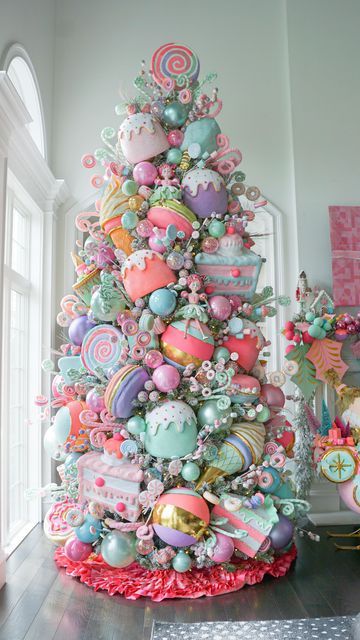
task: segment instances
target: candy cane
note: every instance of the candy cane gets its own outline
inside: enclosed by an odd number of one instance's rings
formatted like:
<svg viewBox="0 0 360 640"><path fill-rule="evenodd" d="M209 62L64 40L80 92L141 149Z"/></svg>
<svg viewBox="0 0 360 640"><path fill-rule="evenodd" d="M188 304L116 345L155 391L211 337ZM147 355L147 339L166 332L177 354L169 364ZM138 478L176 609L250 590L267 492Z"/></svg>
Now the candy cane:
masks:
<svg viewBox="0 0 360 640"><path fill-rule="evenodd" d="M104 238L104 234L99 230L100 226L100 220L99 222L100 214L96 211L94 212L82 212L77 215L75 220L75 224L78 230L84 233L89 233L92 238L99 241ZM92 217L98 218L93 223L88 219Z"/></svg>
<svg viewBox="0 0 360 640"><path fill-rule="evenodd" d="M110 518L106 518L105 521L106 526L110 528L119 530L123 532L130 532L135 531L140 528L143 524L142 522L129 523L121 522L118 521Z"/></svg>

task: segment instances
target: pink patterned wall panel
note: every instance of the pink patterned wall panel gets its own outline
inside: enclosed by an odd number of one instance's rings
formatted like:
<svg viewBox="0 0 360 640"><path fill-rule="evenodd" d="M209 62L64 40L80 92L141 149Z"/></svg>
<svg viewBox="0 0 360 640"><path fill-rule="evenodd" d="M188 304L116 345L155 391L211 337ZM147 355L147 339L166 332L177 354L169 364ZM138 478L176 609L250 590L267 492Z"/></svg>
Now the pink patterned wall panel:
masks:
<svg viewBox="0 0 360 640"><path fill-rule="evenodd" d="M330 233L332 253L333 293L334 301L336 306L358 306L360 303L360 206L329 206L330 220Z"/></svg>

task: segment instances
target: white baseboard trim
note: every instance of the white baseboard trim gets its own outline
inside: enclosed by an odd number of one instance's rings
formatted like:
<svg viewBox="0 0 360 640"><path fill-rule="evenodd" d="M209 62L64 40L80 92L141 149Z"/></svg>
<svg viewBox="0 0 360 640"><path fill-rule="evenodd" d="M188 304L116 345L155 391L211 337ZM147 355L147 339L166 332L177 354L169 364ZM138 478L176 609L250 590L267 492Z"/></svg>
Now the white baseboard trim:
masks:
<svg viewBox="0 0 360 640"><path fill-rule="evenodd" d="M316 526L341 525L360 525L360 516L356 513L349 510L342 511L327 512L315 513L310 511L308 515L309 520Z"/></svg>

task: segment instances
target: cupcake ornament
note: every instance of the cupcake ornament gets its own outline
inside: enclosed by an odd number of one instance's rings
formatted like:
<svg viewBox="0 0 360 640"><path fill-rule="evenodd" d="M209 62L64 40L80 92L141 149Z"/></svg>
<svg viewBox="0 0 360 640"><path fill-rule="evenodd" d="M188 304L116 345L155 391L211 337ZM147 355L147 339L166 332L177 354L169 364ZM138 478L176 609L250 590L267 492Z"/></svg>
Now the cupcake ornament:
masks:
<svg viewBox="0 0 360 640"><path fill-rule="evenodd" d="M118 139L123 154L129 163L134 164L150 159L168 150L170 146L165 133L160 123L152 114L141 112L130 115L124 120L119 129Z"/></svg>
<svg viewBox="0 0 360 640"><path fill-rule="evenodd" d="M187 173L182 181L183 199L184 204L192 210L195 214L201 218L210 217L213 213L222 215L227 212L228 196L224 181L220 174L209 169L193 169Z"/></svg>

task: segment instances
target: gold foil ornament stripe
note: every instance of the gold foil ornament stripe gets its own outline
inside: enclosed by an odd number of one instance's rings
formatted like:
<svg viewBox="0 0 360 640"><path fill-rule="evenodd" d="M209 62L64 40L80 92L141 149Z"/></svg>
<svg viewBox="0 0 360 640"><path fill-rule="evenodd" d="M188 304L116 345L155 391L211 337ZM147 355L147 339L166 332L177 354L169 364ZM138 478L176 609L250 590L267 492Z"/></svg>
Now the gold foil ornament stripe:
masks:
<svg viewBox="0 0 360 640"><path fill-rule="evenodd" d="M207 523L203 520L181 508L170 504L159 504L155 506L152 517L152 522L175 530L191 536L198 540L203 536L207 528Z"/></svg>

